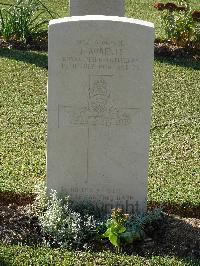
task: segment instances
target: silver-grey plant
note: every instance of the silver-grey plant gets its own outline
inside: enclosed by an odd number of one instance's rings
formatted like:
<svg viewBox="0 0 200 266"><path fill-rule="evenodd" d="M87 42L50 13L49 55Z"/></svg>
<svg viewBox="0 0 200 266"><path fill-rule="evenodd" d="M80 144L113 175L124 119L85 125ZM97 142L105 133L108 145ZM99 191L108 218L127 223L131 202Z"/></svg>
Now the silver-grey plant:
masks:
<svg viewBox="0 0 200 266"><path fill-rule="evenodd" d="M73 246L78 247L83 246L88 243L90 239L94 239L97 234L98 222L93 215L85 214L84 216L77 212L73 211L70 207L70 201L68 196L63 198L59 198L55 190L50 191L49 195L47 195L47 188L41 185L37 187L37 195L35 201L35 209L37 210L37 214L40 226L44 235L44 240L47 245L54 246L58 246L62 247L69 248Z"/></svg>

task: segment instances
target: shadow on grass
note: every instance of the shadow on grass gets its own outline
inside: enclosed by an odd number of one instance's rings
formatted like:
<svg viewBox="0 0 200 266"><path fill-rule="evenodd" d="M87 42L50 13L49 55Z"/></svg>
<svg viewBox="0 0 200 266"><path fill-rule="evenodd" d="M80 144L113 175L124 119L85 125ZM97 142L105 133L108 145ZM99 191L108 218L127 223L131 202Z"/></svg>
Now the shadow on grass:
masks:
<svg viewBox="0 0 200 266"><path fill-rule="evenodd" d="M17 61L22 61L26 63L33 64L34 64L39 67L48 69L48 58L47 54L43 52L27 51L20 50L4 49L0 49L0 57L3 57L16 60Z"/></svg>
<svg viewBox="0 0 200 266"><path fill-rule="evenodd" d="M0 266L9 266L12 264L10 263L6 260L4 260L4 259L1 255L0 258Z"/></svg>
<svg viewBox="0 0 200 266"><path fill-rule="evenodd" d="M0 190L0 205L5 206L9 206L7 205L13 204L17 206L24 206L30 204L32 204L34 200L35 196L35 194L19 193L12 192L8 191L2 192Z"/></svg>
<svg viewBox="0 0 200 266"><path fill-rule="evenodd" d="M148 204L148 208L150 209L158 207L158 208L161 207L163 211L169 214L173 214L178 215L182 217L187 217L200 219L200 206L198 205L193 205L189 202L179 203L181 204L171 203L162 203L162 204L158 202L149 202Z"/></svg>
<svg viewBox="0 0 200 266"><path fill-rule="evenodd" d="M179 58L165 57L161 57L155 56L155 61L162 62L160 63L165 63L186 68L191 68L195 70L200 70L200 61L198 60L183 58Z"/></svg>

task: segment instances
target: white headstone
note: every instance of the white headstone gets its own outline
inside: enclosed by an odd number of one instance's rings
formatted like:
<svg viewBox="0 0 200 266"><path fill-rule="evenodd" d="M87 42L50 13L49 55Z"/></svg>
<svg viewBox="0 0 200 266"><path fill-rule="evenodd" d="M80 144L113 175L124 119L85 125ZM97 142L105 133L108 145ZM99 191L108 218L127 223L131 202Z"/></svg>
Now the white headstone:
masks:
<svg viewBox="0 0 200 266"><path fill-rule="evenodd" d="M73 16L93 15L99 15L118 16L124 16L124 0L70 0L70 15Z"/></svg>
<svg viewBox="0 0 200 266"><path fill-rule="evenodd" d="M115 207L121 207L128 212L140 212L146 210L148 159L152 81L153 48L154 32L153 24L147 22L125 18L100 16L86 16L82 17L74 17L52 20L49 27L49 39L48 108L48 146L47 165L48 187L69 194L74 201L90 200L107 211Z"/></svg>

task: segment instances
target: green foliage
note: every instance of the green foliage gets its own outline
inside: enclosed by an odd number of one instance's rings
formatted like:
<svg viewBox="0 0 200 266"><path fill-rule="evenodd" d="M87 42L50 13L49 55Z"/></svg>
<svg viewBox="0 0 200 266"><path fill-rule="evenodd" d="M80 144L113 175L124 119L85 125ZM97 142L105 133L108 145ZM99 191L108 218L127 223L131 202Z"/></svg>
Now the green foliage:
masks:
<svg viewBox="0 0 200 266"><path fill-rule="evenodd" d="M138 240L143 240L145 236L145 225L152 223L152 222L160 219L161 217L161 209L153 209L155 210L144 213L140 215L136 215L130 216L125 226L126 226L126 231L121 235L121 239L125 241L126 243L131 244L135 241Z"/></svg>
<svg viewBox="0 0 200 266"><path fill-rule="evenodd" d="M111 219L108 219L106 224L107 228L106 232L101 236L109 238L110 242L116 247L120 247L120 240L121 234L125 232L126 231L125 222L127 221L128 217L128 215L123 213L123 210L121 209L114 209L112 210Z"/></svg>
<svg viewBox="0 0 200 266"><path fill-rule="evenodd" d="M106 237L108 237L110 241L115 247L119 247L120 245L120 238L121 234L125 232L126 228L122 225L118 224L116 221L112 220L108 220L106 226L107 224L107 229L105 233L101 236Z"/></svg>
<svg viewBox="0 0 200 266"><path fill-rule="evenodd" d="M43 184L38 186L37 187L37 194L34 205L38 219L45 237L45 243L51 246L68 247L66 248L75 247L81 247L83 246L88 247L89 240L94 240L99 238L99 232L104 226L103 217L97 221L94 217L88 213L88 210L84 213L75 212L70 206L69 197L61 198L58 197L56 191L51 191L48 196L46 189ZM140 240L144 238L144 225L160 218L161 214L161 211L157 209L139 216L129 216L128 214L124 214L122 209L113 209L112 211L111 218L106 221L106 230L102 236L103 237L108 238L112 245L119 249L122 240L130 244L135 240Z"/></svg>
<svg viewBox="0 0 200 266"><path fill-rule="evenodd" d="M161 217L161 209L156 209L152 211L147 212L140 215L133 215L129 216L128 214L124 214L122 209L113 209L112 212L111 219L108 219L106 224L107 228L106 232L101 236L106 237L107 237L114 246L119 248L121 244L121 241L125 242L128 244L132 244L134 241L139 240L143 240L145 236L145 225L146 225L160 219Z"/></svg>
<svg viewBox="0 0 200 266"><path fill-rule="evenodd" d="M171 9L166 9L162 11L162 15L161 16L162 20L162 24L165 30L168 40L172 41L174 43L178 46L184 47L189 45L195 42L195 43L198 42L199 26L199 22L194 20L192 16L192 10L190 6L190 2L188 1L184 1L184 5L183 5L182 1L180 6L185 6L185 10L179 11L181 10Z"/></svg>
<svg viewBox="0 0 200 266"><path fill-rule="evenodd" d="M51 13L44 4L39 0L16 0L16 2L8 7L5 7L0 10L0 34L6 41L11 40L16 40L24 42L27 42L28 39L33 37L36 34L40 33L44 31L44 26L47 25L49 20L44 17L49 15L52 19L54 17L52 11Z"/></svg>

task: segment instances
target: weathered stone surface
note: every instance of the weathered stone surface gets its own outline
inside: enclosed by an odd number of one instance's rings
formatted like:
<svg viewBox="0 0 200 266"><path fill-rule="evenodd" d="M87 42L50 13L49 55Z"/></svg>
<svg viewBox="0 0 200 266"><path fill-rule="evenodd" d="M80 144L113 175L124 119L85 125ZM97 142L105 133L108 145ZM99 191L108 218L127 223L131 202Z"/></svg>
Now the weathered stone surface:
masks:
<svg viewBox="0 0 200 266"><path fill-rule="evenodd" d="M73 16L93 15L99 15L118 16L124 16L124 0L70 0L70 15Z"/></svg>
<svg viewBox="0 0 200 266"><path fill-rule="evenodd" d="M49 55L48 100L48 150L47 165L48 187L69 194L74 201L90 200L107 211L114 207L123 207L127 212L142 211L146 209L148 162L151 97L154 29L152 24L147 22L125 18L98 16L86 16L60 19L51 21L49 28Z"/></svg>

